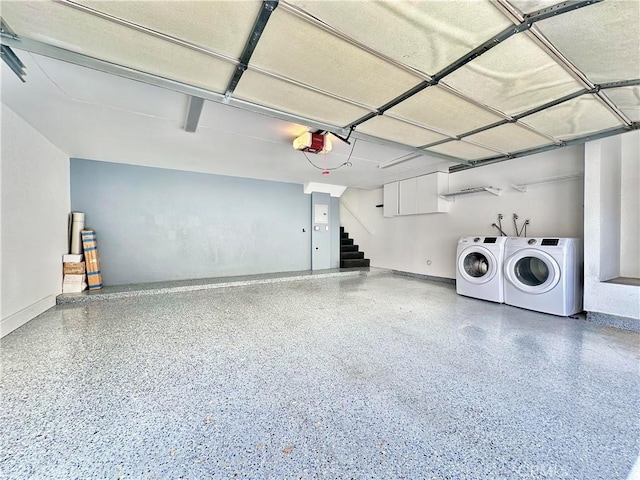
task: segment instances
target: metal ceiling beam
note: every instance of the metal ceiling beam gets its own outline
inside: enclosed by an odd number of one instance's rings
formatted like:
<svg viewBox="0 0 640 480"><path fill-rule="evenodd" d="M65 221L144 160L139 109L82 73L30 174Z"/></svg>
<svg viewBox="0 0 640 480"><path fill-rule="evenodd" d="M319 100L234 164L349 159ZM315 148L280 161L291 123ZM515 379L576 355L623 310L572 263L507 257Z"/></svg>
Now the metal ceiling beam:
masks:
<svg viewBox="0 0 640 480"><path fill-rule="evenodd" d="M370 120L400 102L390 102L379 109L346 99L260 68L248 64L272 12L281 4L288 11L308 22L386 61L417 75L427 79L397 99L401 101L436 83L438 79L453 71L512 35L529 27L535 21L589 4L599 0L585 0L581 2L568 2L541 10L530 14L529 25L512 27L500 33L497 37L474 49L460 65L453 64L437 74L434 81L427 75L392 59L354 40L296 7L279 0L265 0L254 25L253 31L239 60L221 53L157 31L69 0L53 0L58 3L161 39L234 64L236 68L234 76L230 82L225 94L227 103L245 70L252 69L266 75L336 99L371 111L363 119ZM487 110L491 109L461 95L461 97ZM429 131L435 130L423 126ZM352 126L345 130L350 130L356 125ZM307 122L310 127L315 126Z"/></svg>
<svg viewBox="0 0 640 480"><path fill-rule="evenodd" d="M192 133L196 131L202 110L204 102L203 98L194 96L190 96L184 128L186 132L190 132Z"/></svg>
<svg viewBox="0 0 640 480"><path fill-rule="evenodd" d="M26 67L20 60L10 47L2 45L0 49L0 56L5 63L24 84L26 73L24 70ZM0 33L12 37L16 37L15 33L4 20L0 16Z"/></svg>
<svg viewBox="0 0 640 480"><path fill-rule="evenodd" d="M592 89L596 87L594 83L590 81L586 75L576 66L546 38L538 28L532 28L531 33L538 42L550 55L555 61L573 76L588 89ZM631 125L631 120L622 112L605 96L595 92L600 104L606 108L622 122L627 125Z"/></svg>
<svg viewBox="0 0 640 480"><path fill-rule="evenodd" d="M25 66L20 60L10 47L2 45L0 49L0 55L2 59L5 63L24 84L26 81L25 79L26 73L24 70Z"/></svg>
<svg viewBox="0 0 640 480"><path fill-rule="evenodd" d="M354 131L352 134L353 137L369 142L396 148L404 150L422 156L433 157L459 164L461 163L471 165L468 161L458 158L435 152L427 151L418 147L413 147L389 140Z"/></svg>
<svg viewBox="0 0 640 480"><path fill-rule="evenodd" d="M640 79L634 79L622 81L610 82L602 84L596 84L593 89L586 89L580 90L544 104L514 116L510 119L502 120L458 135L454 138L441 140L433 143L421 146L419 148L428 148L452 141L458 140L509 123L517 123L520 119L547 109L586 94L594 94L607 89L628 87L640 85ZM530 128L534 132L551 139L557 143L563 143L555 138Z"/></svg>
<svg viewBox="0 0 640 480"><path fill-rule="evenodd" d="M2 34L0 40L1 44L47 57L136 81L173 91L257 113L289 122L307 126L313 129L334 133L341 136L349 135L349 130L345 128L296 115L236 98L227 98L221 94L198 87L102 60L69 50L25 37L18 37ZM357 133L356 137L366 141L442 159L446 161L458 163L466 163L464 160L424 150L389 140L361 133Z"/></svg>
<svg viewBox="0 0 640 480"><path fill-rule="evenodd" d="M356 120L344 128L353 128L379 115L383 115L386 111L427 88L438 83L444 78L512 36L516 34L530 29L535 22L572 11L604 0L581 0L579 1L568 1L527 14L519 24L508 27L441 70L432 76L430 80L425 80L377 109L376 112L368 114Z"/></svg>
<svg viewBox="0 0 640 480"><path fill-rule="evenodd" d="M0 43L10 47L55 59L110 74L192 96L198 97L218 103L222 103L256 113L267 115L284 121L306 125L316 129L320 129L345 135L349 132L344 128L281 111L253 103L232 98L226 100L224 95L209 90L166 78L95 58L42 42L24 37L17 38L3 34L0 37Z"/></svg>
<svg viewBox="0 0 640 480"><path fill-rule="evenodd" d="M236 68L235 72L226 90L225 96L228 98L232 95L249 63L252 55L257 45L271 15L278 5L278 0L265 0L255 22L250 36L245 46Z"/></svg>
<svg viewBox="0 0 640 480"><path fill-rule="evenodd" d="M618 81L599 84L598 87L602 90L614 88L621 88L635 86L640 86L640 79L632 79L630 80Z"/></svg>
<svg viewBox="0 0 640 480"><path fill-rule="evenodd" d="M270 77L304 88L373 112L374 108L313 87L254 65L249 65L249 59L256 45L249 47L254 35L249 38L243 54L244 61L211 49L203 47L181 39L123 19L77 3L71 0L54 0L55 2L120 25L197 52L233 64L236 68L235 74L226 91L227 98L231 96L231 92L235 89L241 76L241 72L248 70L256 71ZM281 4L276 0L266 0L254 26L254 34L257 25L262 23L262 17L266 15L265 11L271 4L275 5L272 10Z"/></svg>
<svg viewBox="0 0 640 480"><path fill-rule="evenodd" d="M449 172L453 173L471 168L487 165L539 153L541 153L563 147L583 144L589 141L592 141L640 129L640 122L633 122L631 126L618 127L564 141L559 144L554 144L528 149L502 156L497 156L470 162L472 165L458 165L450 167Z"/></svg>
<svg viewBox="0 0 640 480"><path fill-rule="evenodd" d="M313 129L322 130L342 136L346 136L350 131L343 128L285 112L246 101L231 97L226 99L224 95L208 90L165 78L99 59L24 37L17 37L1 34L0 41L3 45L73 64L180 93L223 104L297 124L308 126ZM389 140L360 133L356 133L356 137L369 142L396 148L426 156L430 156L457 163L465 161L456 158L427 151Z"/></svg>

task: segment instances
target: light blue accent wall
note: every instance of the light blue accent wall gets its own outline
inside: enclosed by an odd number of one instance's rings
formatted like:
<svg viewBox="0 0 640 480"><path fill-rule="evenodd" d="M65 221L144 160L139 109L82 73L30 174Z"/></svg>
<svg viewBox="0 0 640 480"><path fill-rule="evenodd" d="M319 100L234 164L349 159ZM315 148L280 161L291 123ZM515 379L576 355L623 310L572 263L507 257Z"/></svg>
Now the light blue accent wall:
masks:
<svg viewBox="0 0 640 480"><path fill-rule="evenodd" d="M331 268L331 256L332 252L331 245L331 204L329 193L312 192L311 197L311 202L312 228L312 270L322 270ZM315 210L315 205L326 205L328 208L328 218L326 218L326 223L316 223Z"/></svg>
<svg viewBox="0 0 640 480"><path fill-rule="evenodd" d="M306 270L311 269L311 196L303 193L303 185L222 176L77 159L71 159L71 210L86 212L86 226L96 230L104 285L111 285Z"/></svg>

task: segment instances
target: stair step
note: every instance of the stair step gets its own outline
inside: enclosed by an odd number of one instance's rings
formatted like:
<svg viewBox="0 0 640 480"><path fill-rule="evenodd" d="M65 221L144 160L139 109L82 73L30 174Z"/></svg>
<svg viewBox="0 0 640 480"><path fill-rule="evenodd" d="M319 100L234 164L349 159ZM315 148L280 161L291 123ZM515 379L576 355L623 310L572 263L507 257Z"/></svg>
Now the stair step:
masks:
<svg viewBox="0 0 640 480"><path fill-rule="evenodd" d="M341 245L353 245L354 241L353 239L345 238L341 238Z"/></svg>
<svg viewBox="0 0 640 480"><path fill-rule="evenodd" d="M341 245L340 249L341 253L344 252L358 252L359 250L359 246L357 245Z"/></svg>
<svg viewBox="0 0 640 480"><path fill-rule="evenodd" d="M349 238L349 234L345 232L341 232L341 238Z"/></svg>
<svg viewBox="0 0 640 480"><path fill-rule="evenodd" d="M366 267L370 267L370 260L368 259L348 259L346 260L341 260L340 265L341 268L347 268Z"/></svg>
<svg viewBox="0 0 640 480"><path fill-rule="evenodd" d="M354 259L363 259L364 257L364 252L356 251L351 251L349 252L341 252L340 257L341 260Z"/></svg>
<svg viewBox="0 0 640 480"><path fill-rule="evenodd" d="M344 233L344 228L342 225L340 228L340 232L343 233Z"/></svg>

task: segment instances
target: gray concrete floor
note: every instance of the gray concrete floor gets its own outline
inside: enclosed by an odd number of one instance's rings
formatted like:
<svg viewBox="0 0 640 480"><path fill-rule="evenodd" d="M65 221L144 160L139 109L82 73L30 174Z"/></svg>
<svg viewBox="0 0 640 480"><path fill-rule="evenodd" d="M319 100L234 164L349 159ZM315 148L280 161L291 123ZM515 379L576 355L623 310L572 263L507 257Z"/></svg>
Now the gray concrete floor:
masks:
<svg viewBox="0 0 640 480"><path fill-rule="evenodd" d="M595 479L627 479L640 450L639 334L457 296L453 286L386 274L315 279L57 306L1 340L0 477L13 479L36 478L272 478Z"/></svg>

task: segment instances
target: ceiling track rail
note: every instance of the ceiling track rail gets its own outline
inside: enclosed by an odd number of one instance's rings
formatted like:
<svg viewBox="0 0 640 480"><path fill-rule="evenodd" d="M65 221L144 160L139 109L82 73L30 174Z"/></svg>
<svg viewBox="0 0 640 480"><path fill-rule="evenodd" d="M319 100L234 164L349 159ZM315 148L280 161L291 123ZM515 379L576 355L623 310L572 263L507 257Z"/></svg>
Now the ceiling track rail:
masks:
<svg viewBox="0 0 640 480"><path fill-rule="evenodd" d="M26 72L24 70L26 67L20 60L10 47L2 45L0 49L0 56L5 63L22 82L25 83ZM0 33L15 38L17 37L15 33L4 20L0 16Z"/></svg>
<svg viewBox="0 0 640 480"><path fill-rule="evenodd" d="M499 121L464 133L456 136L450 139L445 139L429 144L418 147L426 149L439 145L453 141L460 140L466 137L479 133L510 123L516 123L529 130L537 134L548 138L561 146L564 142L542 132L540 132L527 125L520 124L520 120L531 115L561 104L565 102L584 95L596 95L605 90L613 88L620 88L640 85L640 79L631 79L622 81L610 82L602 84L596 84L592 89L583 89L546 103L529 110L513 116L512 118ZM633 122L630 122L626 127L632 127Z"/></svg>
<svg viewBox="0 0 640 480"><path fill-rule="evenodd" d="M604 0L583 0L579 1L566 1L550 7L540 9L523 16L521 21L517 25L508 27L499 33L461 57L431 77L431 80L424 81L379 108L373 113L367 114L344 128L354 128L379 115L383 115L386 111L412 97L426 88L437 84L444 78L485 53L514 35L529 30L537 22L603 1Z"/></svg>
<svg viewBox="0 0 640 480"><path fill-rule="evenodd" d="M227 100L222 94L205 89L138 70L92 57L25 37L14 37L2 34L0 40L3 45L95 70L192 96L198 97L218 103L223 103L256 113L265 114L286 121L341 134L348 133L343 128L285 112L253 103L232 98Z"/></svg>
<svg viewBox="0 0 640 480"><path fill-rule="evenodd" d="M518 123L519 120L525 117L539 112L560 104L588 93L594 93L588 90L584 89L546 103L522 113L514 116L510 119L502 120L464 133L459 135L454 139L450 140L444 140L420 147L423 148L429 148L450 141L459 140L472 135L479 133L510 123ZM538 134L551 139L556 143L560 143L560 141L543 133L529 127L529 129Z"/></svg>
<svg viewBox="0 0 640 480"><path fill-rule="evenodd" d="M233 76L226 90L225 96L228 98L232 95L249 63L252 55L257 46L263 32L271 15L278 5L278 0L265 0L255 22L250 36L247 42L237 65Z"/></svg>
<svg viewBox="0 0 640 480"><path fill-rule="evenodd" d="M158 87L234 107L255 113L261 114L288 122L309 126L311 128L345 136L349 134L349 129L329 124L232 97L227 99L222 94L198 87L99 59L32 39L1 33L0 38L0 44L21 50L110 74ZM468 163L457 158L424 150L382 138L360 133L356 133L356 137L366 141L395 148L425 156L433 157L454 163Z"/></svg>
<svg viewBox="0 0 640 480"><path fill-rule="evenodd" d="M21 82L25 83L26 81L24 77L26 77L25 66L20 60L10 47L3 45L0 48L0 55L2 59L5 63L13 72L20 80Z"/></svg>
<svg viewBox="0 0 640 480"><path fill-rule="evenodd" d="M592 141L640 129L640 122L632 122L631 126L618 127L564 141L559 145L548 145L520 151L503 156L493 157L469 162L471 165L456 165L449 168L449 173L453 173L471 168L473 168L535 154L549 151L568 146L579 145Z"/></svg>
<svg viewBox="0 0 640 480"><path fill-rule="evenodd" d="M497 43L495 37L471 52L465 62L452 69L460 60L437 74L433 79L425 74L378 52L345 35L316 18L282 0L265 0L257 18L240 60L235 58L172 36L77 3L71 0L53 0L58 3L175 44L213 57L234 64L236 69L224 96L227 103L244 72L249 69L279 80L369 111L366 115L342 130L351 131L358 125L383 113L388 109L431 85L437 85L437 81L487 50L488 44L496 44L521 30L511 27L498 34L499 39ZM313 87L289 78L249 64L252 55L271 15L278 6L306 21L346 41L351 44L411 73L426 79L409 91L378 109ZM543 18L577 8L574 2L565 6L565 2L562 9L551 7L533 13L529 21L534 22L538 17ZM458 92L452 91L459 97L493 113L496 111ZM439 134L450 135L426 126L414 124L419 127ZM579 3L583 6L601 0L586 0ZM398 120L407 122L403 119L394 117ZM444 143L449 140L444 140L437 143Z"/></svg>
<svg viewBox="0 0 640 480"><path fill-rule="evenodd" d="M344 128L353 128L379 115L383 115L386 111L429 87L437 84L443 79L463 66L487 52L494 47L516 34L529 30L536 22L597 3L604 0L580 0L578 1L567 1L524 15L522 21L516 25L508 27L455 61L434 75L428 80L424 81L380 107L375 112L362 117Z"/></svg>
<svg viewBox="0 0 640 480"><path fill-rule="evenodd" d="M570 61L536 28L532 28L530 32L555 61L582 83L588 89L593 89L596 85L588 79L586 75ZM605 96L595 92L597 97L601 104L617 117L620 121L628 126L632 125L632 121L622 112Z"/></svg>
<svg viewBox="0 0 640 480"><path fill-rule="evenodd" d="M268 0L264 2L261 11L256 20L252 34L247 42L245 49L240 59L227 55L157 31L143 26L77 3L71 0L53 0L56 2L83 12L155 37L174 44L212 57L233 64L236 68L234 75L226 90L225 97L230 98L245 70L256 71L272 78L280 80L329 97L369 111L375 111L374 107L365 105L310 86L292 79L249 64L250 57L251 57L268 19L277 6L285 4L275 0Z"/></svg>
<svg viewBox="0 0 640 480"><path fill-rule="evenodd" d="M354 46L381 59L386 62L404 70L425 80L413 88L425 89L424 84L430 82L432 77L427 74L383 54L342 33L338 30L323 22L319 19L288 3L284 0L280 0L279 6L285 10L312 25L317 27L334 36L341 39ZM463 99L485 110L500 116L505 116L505 114L472 99L446 85L442 84L441 87ZM371 119L379 115L379 109L369 106L366 108L372 112L364 116L367 120ZM363 123L362 118L352 123L350 128L355 128L356 124ZM426 129L438 132L431 127ZM292 82L289 78L284 80ZM250 66L249 70L256 67Z"/></svg>

